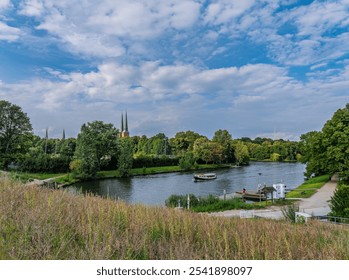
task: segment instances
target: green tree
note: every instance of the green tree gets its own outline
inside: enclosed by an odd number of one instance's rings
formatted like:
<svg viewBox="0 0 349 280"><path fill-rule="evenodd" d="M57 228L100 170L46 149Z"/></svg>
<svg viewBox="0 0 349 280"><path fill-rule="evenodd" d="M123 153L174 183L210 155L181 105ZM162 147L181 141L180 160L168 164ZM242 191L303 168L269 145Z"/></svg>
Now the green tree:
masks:
<svg viewBox="0 0 349 280"><path fill-rule="evenodd" d="M339 185L339 186L332 197L331 196L330 205L331 212L330 214L331 216L344 217L349 218L349 186L347 185Z"/></svg>
<svg viewBox="0 0 349 280"><path fill-rule="evenodd" d="M223 149L221 144L216 142L211 141L209 144L210 154L210 161L214 163L222 163L222 162L223 156L222 158L223 153Z"/></svg>
<svg viewBox="0 0 349 280"><path fill-rule="evenodd" d="M301 136L301 146L304 153L303 159L306 164L307 162L307 176L313 173L318 174L330 173L331 174L338 173L343 181L349 182L349 104L347 104L345 108L337 110L334 114L331 119L327 121L323 127L321 132L310 132Z"/></svg>
<svg viewBox="0 0 349 280"><path fill-rule="evenodd" d="M82 125L81 130L78 136L76 146L75 158L77 162L71 166L74 166L75 170L73 170L77 176L84 178L94 177L98 171L107 166L111 160L117 156L117 140L118 130L111 124L106 124L101 121L95 121L93 122Z"/></svg>
<svg viewBox="0 0 349 280"><path fill-rule="evenodd" d="M169 150L168 139L164 133L158 133L158 134L152 137L148 140L150 149L150 153L154 155L158 155L167 154L169 153Z"/></svg>
<svg viewBox="0 0 349 280"><path fill-rule="evenodd" d="M226 163L231 162L234 160L234 151L232 145L232 137L227 130L220 130L216 131L212 140L212 141L220 144L222 148L222 161Z"/></svg>
<svg viewBox="0 0 349 280"><path fill-rule="evenodd" d="M24 113L20 107L4 100L0 100L0 163L0 167L6 167L12 161L16 161L18 154L23 154L28 147L27 143L30 138L32 134L32 126L30 122L29 118L26 113Z"/></svg>
<svg viewBox="0 0 349 280"><path fill-rule="evenodd" d="M280 154L276 153L272 153L270 157L270 160L273 161L278 162L276 161L281 161L281 157Z"/></svg>
<svg viewBox="0 0 349 280"><path fill-rule="evenodd" d="M176 133L175 137L170 140L170 143L176 155L182 155L188 151L193 151L194 142L199 138L204 136L192 131L187 131L185 132L180 132Z"/></svg>
<svg viewBox="0 0 349 280"><path fill-rule="evenodd" d="M185 170L189 170L194 167L195 167L196 163L196 160L194 154L191 152L187 152L184 156L179 159L179 165L181 169Z"/></svg>
<svg viewBox="0 0 349 280"><path fill-rule="evenodd" d="M206 164L211 160L210 141L205 137L201 137L195 140L193 147L193 152L194 156L198 159L200 159L206 163Z"/></svg>
<svg viewBox="0 0 349 280"><path fill-rule="evenodd" d="M193 148L193 153L196 158L200 159L206 163L206 164L210 162L215 163L220 163L222 160L222 147L219 143L208 140L206 137L202 137L197 139L194 143Z"/></svg>
<svg viewBox="0 0 349 280"><path fill-rule="evenodd" d="M133 163L133 156L134 144L131 138L119 138L117 144L118 142L118 162L117 166L120 176L125 177L129 176Z"/></svg>
<svg viewBox="0 0 349 280"><path fill-rule="evenodd" d="M328 169L325 158L326 156L326 149L323 144L323 139L322 141L323 136L321 132L312 131L305 134L301 135L300 140L300 144L301 150L303 155L301 159L302 162L307 164L306 169L305 176L309 178L313 174L317 175L321 175L329 172Z"/></svg>
<svg viewBox="0 0 349 280"><path fill-rule="evenodd" d="M246 164L249 162L249 154L247 145L245 144L241 141L234 141L234 154L236 161L236 163L237 165Z"/></svg>
<svg viewBox="0 0 349 280"><path fill-rule="evenodd" d="M332 118L326 122L322 130L322 143L326 150L326 155L325 160L330 174L338 173L343 181L349 182L349 102L345 108L337 110L334 114Z"/></svg>

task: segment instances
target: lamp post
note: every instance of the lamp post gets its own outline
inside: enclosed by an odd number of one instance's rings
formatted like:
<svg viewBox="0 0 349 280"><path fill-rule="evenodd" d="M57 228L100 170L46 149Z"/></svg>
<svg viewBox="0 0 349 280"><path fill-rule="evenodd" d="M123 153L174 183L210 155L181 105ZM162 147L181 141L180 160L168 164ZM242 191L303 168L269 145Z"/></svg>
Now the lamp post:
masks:
<svg viewBox="0 0 349 280"><path fill-rule="evenodd" d="M260 176L263 174L260 172L257 174L259 175L258 178L258 187L260 198L260 205L261 203L261 196L260 181Z"/></svg>

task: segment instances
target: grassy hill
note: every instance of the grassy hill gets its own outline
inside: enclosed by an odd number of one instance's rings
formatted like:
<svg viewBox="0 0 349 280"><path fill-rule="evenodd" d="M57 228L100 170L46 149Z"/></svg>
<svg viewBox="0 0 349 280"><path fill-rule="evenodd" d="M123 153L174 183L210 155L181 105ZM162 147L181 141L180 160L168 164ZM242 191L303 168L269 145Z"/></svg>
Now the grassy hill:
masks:
<svg viewBox="0 0 349 280"><path fill-rule="evenodd" d="M282 221L210 217L208 215L177 211L172 209L132 205L92 196L77 196L61 190L44 189L36 187L25 187L23 184L0 177L0 259L199 259L349 259L349 227L324 224L316 221L306 224L292 224Z"/></svg>

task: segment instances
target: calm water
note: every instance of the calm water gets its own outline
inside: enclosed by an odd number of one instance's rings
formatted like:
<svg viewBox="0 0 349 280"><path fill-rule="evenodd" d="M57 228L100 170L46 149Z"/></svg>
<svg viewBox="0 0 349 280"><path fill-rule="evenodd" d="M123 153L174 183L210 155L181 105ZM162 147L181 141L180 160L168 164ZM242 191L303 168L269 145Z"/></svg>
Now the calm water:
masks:
<svg viewBox="0 0 349 280"><path fill-rule="evenodd" d="M91 192L105 197L118 198L126 201L130 203L136 203L152 205L164 205L166 199L173 194L187 194L191 193L197 196L218 195L222 195L225 189L228 194L245 188L249 191L256 191L258 183L270 185L282 181L286 184L288 189L294 188L300 185L304 180L303 172L305 171L305 165L298 163L252 163L248 166L228 169L216 170L217 176L216 180L204 182L193 182L193 172L187 173L172 173L155 175L141 176L123 179L112 179L78 183L68 189L73 192Z"/></svg>

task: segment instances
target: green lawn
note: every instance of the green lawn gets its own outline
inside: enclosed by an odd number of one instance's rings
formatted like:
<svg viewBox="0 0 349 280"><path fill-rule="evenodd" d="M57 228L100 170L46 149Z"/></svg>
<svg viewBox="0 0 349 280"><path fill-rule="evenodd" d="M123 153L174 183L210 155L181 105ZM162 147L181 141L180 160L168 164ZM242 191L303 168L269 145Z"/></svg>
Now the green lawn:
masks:
<svg viewBox="0 0 349 280"><path fill-rule="evenodd" d="M37 173L19 172L10 172L12 178L17 179L18 179L23 182L31 181L35 179L42 180L59 177L67 175L66 173Z"/></svg>
<svg viewBox="0 0 349 280"><path fill-rule="evenodd" d="M331 179L329 175L323 175L321 176L315 177L308 180L301 185L295 189L286 194L286 198L308 198L310 197L327 182Z"/></svg>
<svg viewBox="0 0 349 280"><path fill-rule="evenodd" d="M67 184L65 185L72 184L79 180L73 178L70 173L39 173L17 172L11 172L11 178L18 179L23 182L31 181L35 179L44 180L50 178L56 178L57 183ZM146 175L162 173L181 172L186 171L177 166L164 166L160 167L135 168L130 171L130 175L133 176ZM230 167L228 165L210 164L202 164L197 166L197 168L192 170L187 170L193 172L199 170L204 170L224 168ZM102 171L98 172L98 177L95 179L112 178L117 178L121 176L117 170L112 170L110 171Z"/></svg>

